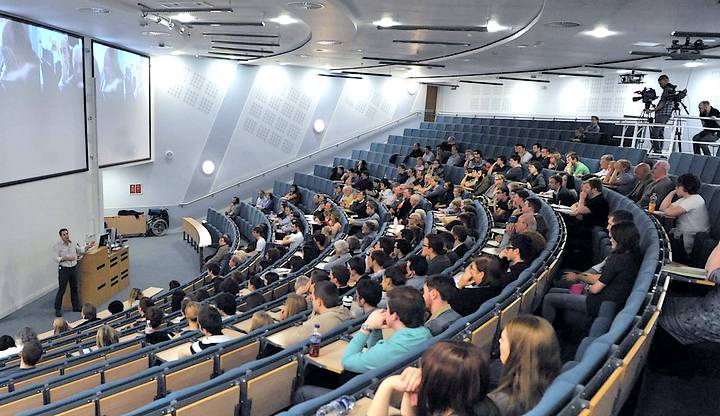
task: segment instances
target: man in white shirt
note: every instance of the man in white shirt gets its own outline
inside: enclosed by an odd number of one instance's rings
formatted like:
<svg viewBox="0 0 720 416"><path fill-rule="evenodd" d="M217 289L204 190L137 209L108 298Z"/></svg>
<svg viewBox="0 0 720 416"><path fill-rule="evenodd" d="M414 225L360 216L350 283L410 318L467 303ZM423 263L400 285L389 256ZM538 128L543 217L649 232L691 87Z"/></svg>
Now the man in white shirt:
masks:
<svg viewBox="0 0 720 416"><path fill-rule="evenodd" d="M299 220L294 218L291 223L291 227L290 234L286 235L281 241L278 241L278 244L282 246L287 246L288 251L292 251L299 247L304 241L304 237Z"/></svg>
<svg viewBox="0 0 720 416"><path fill-rule="evenodd" d="M266 244L266 239L262 236L263 230L260 226L255 226L252 231L252 235L255 239L254 244L250 244L242 250L236 250L234 254L236 256L240 259L243 260L248 257L254 256L256 254L264 252Z"/></svg>
<svg viewBox="0 0 720 416"><path fill-rule="evenodd" d="M517 154L520 158L523 165L527 165L532 159L533 155L529 152L527 152L525 145L519 143L515 145L515 150Z"/></svg>
<svg viewBox="0 0 720 416"><path fill-rule="evenodd" d="M82 257L86 250L94 246L94 241L82 247L70 240L68 229L63 228L59 230L61 241L54 245L55 260L58 264L58 273L59 287L55 299L55 313L56 317L62 317L62 302L65 291L68 284L70 285L72 306L74 312L80 312L81 306L78 295L78 291L77 272L76 267L79 259Z"/></svg>
<svg viewBox="0 0 720 416"><path fill-rule="evenodd" d="M599 177L603 177L607 175L608 173L608 169L610 162L614 161L614 156L611 154L606 154L600 157L600 171L596 172L594 175Z"/></svg>

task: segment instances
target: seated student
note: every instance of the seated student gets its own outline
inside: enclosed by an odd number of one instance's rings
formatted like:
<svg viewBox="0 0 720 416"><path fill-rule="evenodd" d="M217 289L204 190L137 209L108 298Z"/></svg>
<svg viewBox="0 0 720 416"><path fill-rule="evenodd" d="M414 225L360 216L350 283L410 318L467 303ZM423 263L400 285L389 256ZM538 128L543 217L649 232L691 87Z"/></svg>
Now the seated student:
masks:
<svg viewBox="0 0 720 416"><path fill-rule="evenodd" d="M515 281L519 276L532 262L537 255L532 241L529 237L522 233L516 233L511 238L510 245L502 250L498 256L500 258L503 271L500 276L500 285L503 287L507 286L510 282Z"/></svg>
<svg viewBox="0 0 720 416"><path fill-rule="evenodd" d="M347 261L347 265L350 271L350 278L348 284L351 287L355 287L360 280L370 278L366 273L366 264L364 259L360 256L354 256Z"/></svg>
<svg viewBox="0 0 720 416"><path fill-rule="evenodd" d="M298 271L305 266L305 263L304 258L298 255L292 255L287 261L286 267L290 269L291 273L297 272Z"/></svg>
<svg viewBox="0 0 720 416"><path fill-rule="evenodd" d="M248 281L247 291L248 290L252 292L261 289L265 286L265 283L260 276L256 275L253 276L252 275Z"/></svg>
<svg viewBox="0 0 720 416"><path fill-rule="evenodd" d="M108 305L108 311L113 315L120 313L124 311L124 305L121 301L117 300L112 300Z"/></svg>
<svg viewBox="0 0 720 416"><path fill-rule="evenodd" d="M324 251L327 244L328 240L326 236L320 232L315 232L312 236L311 241L307 242L302 248L304 264L307 264L318 258L319 255Z"/></svg>
<svg viewBox="0 0 720 416"><path fill-rule="evenodd" d="M265 303L265 299L263 295L257 292L250 293L245 299L245 306L240 308L242 312L246 312L251 310Z"/></svg>
<svg viewBox="0 0 720 416"><path fill-rule="evenodd" d="M54 319L53 324L53 335L59 335L64 333L70 330L70 327L68 323L64 318L60 317Z"/></svg>
<svg viewBox="0 0 720 416"><path fill-rule="evenodd" d="M568 289L556 288L551 289L549 293L545 295L542 308L542 316L553 323L558 309L566 309L576 311L593 317L597 316L601 305L603 301L614 301L620 309L624 304L632 289L642 258L639 248L640 237L637 229L633 223L623 222L614 225L610 231L612 250L606 261L599 278L592 275L576 275L589 285L585 294L572 294Z"/></svg>
<svg viewBox="0 0 720 416"><path fill-rule="evenodd" d="M516 155L512 155L509 160L509 164L510 168L505 175L506 180L514 182L518 182L523 181L524 177L525 177L520 157Z"/></svg>
<svg viewBox="0 0 720 416"><path fill-rule="evenodd" d="M322 281L315 284L312 299L313 311L310 317L302 325L290 328L280 332L276 335L279 345L289 346L307 340L313 332L316 324L320 324L320 332L324 334L332 330L348 320L353 319L350 311L341 304L338 289L334 284L328 281Z"/></svg>
<svg viewBox="0 0 720 416"><path fill-rule="evenodd" d="M466 245L468 235L467 228L461 225L457 225L451 228L451 233L454 239L452 251L461 260L470 248L467 243Z"/></svg>
<svg viewBox="0 0 720 416"><path fill-rule="evenodd" d="M710 227L709 217L705 201L699 193L701 182L694 174L683 174L678 177L675 190L670 192L661 203L659 208L667 217L676 218L676 226L670 232L673 260L683 264L689 264L690 260L689 256L692 251L696 233L709 231ZM676 197L679 198L673 202Z"/></svg>
<svg viewBox="0 0 720 416"><path fill-rule="evenodd" d="M332 181L339 181L345 173L344 166L340 165L334 167L329 178Z"/></svg>
<svg viewBox="0 0 720 416"><path fill-rule="evenodd" d="M646 163L640 163L635 166L634 171L634 175L636 183L633 188L627 196L635 202L639 201L647 188L654 180L650 170L650 166Z"/></svg>
<svg viewBox="0 0 720 416"><path fill-rule="evenodd" d="M531 213L521 213L517 218L516 222L512 223L512 219L509 219L505 232L502 236L498 235L495 241L499 240L499 249L503 249L509 246L513 236L529 231L537 231L538 227L536 216Z"/></svg>
<svg viewBox="0 0 720 416"><path fill-rule="evenodd" d="M331 268L330 275L330 281L338 287L339 296L345 295L351 288L348 284L350 277L350 272L348 268L344 265L336 265Z"/></svg>
<svg viewBox="0 0 720 416"><path fill-rule="evenodd" d="M349 243L345 240L338 240L333 243L334 254L326 258L320 268L326 271L337 265L344 265L352 256L349 252Z"/></svg>
<svg viewBox="0 0 720 416"><path fill-rule="evenodd" d="M35 340L24 344L22 348L18 353L20 359L19 368L2 374L2 378L16 378L27 371L35 369L37 364L39 363L43 352L42 346L39 341Z"/></svg>
<svg viewBox="0 0 720 416"><path fill-rule="evenodd" d="M180 288L181 285L180 284L177 280L171 280L168 284L169 290L171 291L175 289Z"/></svg>
<svg viewBox="0 0 720 416"><path fill-rule="evenodd" d="M545 177L542 172L542 167L540 162L532 162L528 165L529 175L526 180L527 187L531 189L533 192L538 193L546 191L547 187Z"/></svg>
<svg viewBox="0 0 720 416"><path fill-rule="evenodd" d="M108 325L104 325L97 329L96 338L96 344L97 348L101 348L116 344L119 342L118 333L115 329Z"/></svg>
<svg viewBox="0 0 720 416"><path fill-rule="evenodd" d="M8 357L19 353L22 349L24 344L32 342L39 342L37 334L32 328L28 327L21 327L16 333L14 339L14 346L7 347L6 349L0 351L0 358Z"/></svg>
<svg viewBox="0 0 720 416"><path fill-rule="evenodd" d="M237 309L235 300L235 296L228 293L221 293L215 297L215 303L216 307L220 313L223 321L224 321L236 315Z"/></svg>
<svg viewBox="0 0 720 416"><path fill-rule="evenodd" d="M222 333L222 319L218 310L212 306L206 305L201 307L198 317L198 322L199 328L204 336L193 343L187 351L182 352L178 355L188 356L199 353L206 349L227 341L232 339Z"/></svg>
<svg viewBox="0 0 720 416"><path fill-rule="evenodd" d="M702 298L692 297L681 297L677 296L667 297L659 321L661 329L667 332L674 339L667 342L679 343L683 346L704 342L720 343L720 322L717 318L720 307L720 286L716 285L720 282L720 242L708 257L705 268L709 280L716 283ZM676 349L681 354L684 347ZM667 355L662 359L667 359Z"/></svg>
<svg viewBox="0 0 720 416"><path fill-rule="evenodd" d="M509 321L502 331L499 343L500 347L500 360L503 366L498 386L488 395L500 411L500 415L520 415L525 413L536 406L549 386L560 372L562 363L560 357L560 348L555 332L550 324L540 317L529 315L521 315Z"/></svg>
<svg viewBox="0 0 720 416"><path fill-rule="evenodd" d="M549 202L552 204L567 206L571 206L577 202L577 199L575 195L573 195L563 183L563 178L559 175L554 175L549 178L549 189L552 193L552 197Z"/></svg>
<svg viewBox="0 0 720 416"><path fill-rule="evenodd" d="M298 186L295 184L291 184L288 193L284 195L284 198L289 202L297 206L301 204L302 204L302 195L299 191Z"/></svg>
<svg viewBox="0 0 720 416"><path fill-rule="evenodd" d="M281 240L276 242L281 246L287 247L287 251L293 251L298 248L303 244L304 240L304 236L301 222L297 219L292 219L291 224L290 233Z"/></svg>
<svg viewBox="0 0 720 416"><path fill-rule="evenodd" d="M424 238L421 254L426 258L428 265L428 275L440 274L453 265L445 253L444 243L441 237L435 234L430 234Z"/></svg>
<svg viewBox="0 0 720 416"><path fill-rule="evenodd" d="M565 172L573 176L581 178L585 176L590 175L590 171L586 165L580 161L578 155L574 152L569 152L566 156L567 166L566 164Z"/></svg>
<svg viewBox="0 0 720 416"><path fill-rule="evenodd" d="M15 341L11 336L7 335L4 335L0 336L0 354L3 354L6 352L4 351L13 350L16 348Z"/></svg>
<svg viewBox="0 0 720 416"><path fill-rule="evenodd" d="M184 329L178 336L182 336L188 333L194 332L199 330L198 317L202 305L198 303L187 298L183 300L181 312L187 323L187 329Z"/></svg>
<svg viewBox="0 0 720 416"><path fill-rule="evenodd" d="M454 341L440 341L423 353L421 360L422 368L408 367L401 374L388 377L381 383L375 394L371 405L367 412L367 416L387 416L394 394L402 394L402 404L403 414L488 416L499 415L497 407L486 395L490 390L490 374L485 354L479 349L469 343Z"/></svg>
<svg viewBox="0 0 720 416"><path fill-rule="evenodd" d="M227 278L219 285L218 290L219 293L227 293L234 296L237 296L239 292L239 286L236 280L232 278ZM271 271L267 273L272 273Z"/></svg>
<svg viewBox="0 0 720 416"><path fill-rule="evenodd" d="M146 327L145 332L146 341L150 344L155 344L169 340L170 340L170 336L167 331L160 329L163 322L164 314L160 308L153 306L146 311L146 319L149 324L149 328Z"/></svg>
<svg viewBox="0 0 720 416"><path fill-rule="evenodd" d="M656 197L659 204L665 199L666 195L672 191L675 186L668 174L670 170L670 164L665 160L659 160L653 164L651 172L653 180L646 188L642 196L638 202L638 205L643 208L647 208L649 201L654 194Z"/></svg>
<svg viewBox="0 0 720 416"><path fill-rule="evenodd" d="M223 258L229 253L230 249L229 245L231 240L227 234L224 234L219 237L218 244L218 248L215 254L206 258L204 266L209 267L212 263L219 266Z"/></svg>
<svg viewBox="0 0 720 416"><path fill-rule="evenodd" d="M413 348L431 337L430 331L423 325L424 321L425 306L421 293L415 289L408 287L399 287L389 294L387 308L373 311L362 326L360 331L356 333L344 352L342 360L342 366L344 370L356 373L363 373L379 367L403 355ZM393 336L381 343L383 336L382 331L386 327L394 330Z"/></svg>
<svg viewBox="0 0 720 416"><path fill-rule="evenodd" d="M366 250L375 239L377 236L378 224L373 221L369 221L362 224L361 230L362 240L360 248L361 252L362 251Z"/></svg>
<svg viewBox="0 0 720 416"><path fill-rule="evenodd" d="M413 246L407 240L401 239L396 239L394 242L394 246L393 253L390 255L395 259L400 260L404 258L413 252Z"/></svg>
<svg viewBox="0 0 720 416"><path fill-rule="evenodd" d="M356 300L358 306L351 309L352 314L354 318L367 314L377 309L379 304L381 301L383 293L381 285L377 282L369 279L364 279L356 284Z"/></svg>
<svg viewBox="0 0 720 416"><path fill-rule="evenodd" d="M245 248L235 251L234 256L239 258L241 264L246 258L251 257L259 253L263 253L265 249L266 245L266 241L263 235L265 234L262 227L257 226L252 229L252 236L254 239L254 241L250 242Z"/></svg>
<svg viewBox="0 0 720 416"><path fill-rule="evenodd" d="M510 198L510 192L508 188L503 186L504 187L496 188L495 192L493 196L494 206L491 208L492 210L493 219L498 222L502 223L506 222L512 212L509 206Z"/></svg>
<svg viewBox="0 0 720 416"><path fill-rule="evenodd" d="M97 310L95 306L89 303L85 303L81 310L81 318L85 320L81 324L81 325L86 323L99 321L101 319L97 317Z"/></svg>
<svg viewBox="0 0 720 416"><path fill-rule="evenodd" d="M141 289L137 288L131 288L128 295L127 303L129 308L133 307L138 305L138 303L144 296Z"/></svg>
<svg viewBox="0 0 720 416"><path fill-rule="evenodd" d="M426 258L420 255L414 255L406 260L405 267L406 285L421 291L424 285L426 278L428 275L428 264Z"/></svg>
<svg viewBox="0 0 720 416"><path fill-rule="evenodd" d="M578 202L571 206L571 214L578 220L578 224L584 229L588 230L596 226L605 227L607 223L607 218L609 211L609 206L607 201L603 195L603 186L601 181L597 178L592 178L583 183Z"/></svg>
<svg viewBox="0 0 720 416"><path fill-rule="evenodd" d="M252 332L263 327L270 325L274 323L274 319L265 311L258 311L253 314L251 319L250 332Z"/></svg>
<svg viewBox="0 0 720 416"><path fill-rule="evenodd" d="M202 288L197 290L196 290L193 295L194 299L198 302L203 302L210 297L208 291Z"/></svg>
<svg viewBox="0 0 720 416"><path fill-rule="evenodd" d="M301 295L294 293L288 295L280 313L280 320L286 320L302 312L306 311L308 307L306 299Z"/></svg>
<svg viewBox="0 0 720 416"><path fill-rule="evenodd" d="M182 301L185 297L185 292L181 290L176 290L172 292L171 297L171 312L175 312L180 310ZM228 279L229 281L233 281L233 279Z"/></svg>
<svg viewBox="0 0 720 416"><path fill-rule="evenodd" d="M487 255L483 255L476 258L466 267L465 271L458 281L457 284L458 291L450 303L453 309L463 316L469 315L477 311L484 302L500 294L502 290L502 286L500 282L500 277L501 271L499 262L495 257Z"/></svg>
<svg viewBox="0 0 720 416"><path fill-rule="evenodd" d="M628 160L620 159L614 163L614 169L611 175L607 176L603 179L603 183L611 187L623 195L627 195L632 191L635 186L635 177L631 171L632 166Z"/></svg>
<svg viewBox="0 0 720 416"><path fill-rule="evenodd" d="M366 258L366 269L369 274L369 278L379 281L383 277L386 264L391 264L391 258L382 250L374 249Z"/></svg>
<svg viewBox="0 0 720 416"><path fill-rule="evenodd" d="M460 259L453 250L455 243L455 239L451 232L438 230L437 234L443 242L443 246L445 250L446 255L450 261L451 264L456 264L454 263Z"/></svg>
<svg viewBox="0 0 720 416"><path fill-rule="evenodd" d="M426 308L429 312L430 316L425 324L433 336L440 334L461 317L451 306L449 302L455 297L457 290L454 280L451 276L441 274L431 276L426 280L423 289L423 297Z"/></svg>

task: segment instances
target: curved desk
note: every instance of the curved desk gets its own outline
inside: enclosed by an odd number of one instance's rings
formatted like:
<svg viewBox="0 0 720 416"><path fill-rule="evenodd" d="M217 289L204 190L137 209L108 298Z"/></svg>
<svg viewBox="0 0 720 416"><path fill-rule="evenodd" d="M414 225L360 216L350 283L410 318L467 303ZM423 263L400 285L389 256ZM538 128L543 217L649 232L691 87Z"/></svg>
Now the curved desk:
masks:
<svg viewBox="0 0 720 416"><path fill-rule="evenodd" d="M182 221L183 239L189 242L199 254L200 270L202 270L204 261L203 251L204 247L209 247L212 243L212 239L209 232L202 223L195 219L190 217L183 217Z"/></svg>

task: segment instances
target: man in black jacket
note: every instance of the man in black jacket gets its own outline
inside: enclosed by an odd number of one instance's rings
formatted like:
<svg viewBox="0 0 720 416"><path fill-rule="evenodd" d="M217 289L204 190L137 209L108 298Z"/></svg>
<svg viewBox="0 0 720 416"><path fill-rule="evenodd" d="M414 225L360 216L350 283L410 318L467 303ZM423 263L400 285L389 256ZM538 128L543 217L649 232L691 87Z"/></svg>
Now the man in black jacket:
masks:
<svg viewBox="0 0 720 416"><path fill-rule="evenodd" d="M701 120L703 127L706 129L697 134L693 138L693 150L694 154L698 154L711 155L708 144L695 143L698 142L716 142L718 139L718 130L706 130L710 128L719 128L720 124L717 119L720 118L720 111L712 107L708 101L702 101L699 105L699 117L708 117L712 120Z"/></svg>

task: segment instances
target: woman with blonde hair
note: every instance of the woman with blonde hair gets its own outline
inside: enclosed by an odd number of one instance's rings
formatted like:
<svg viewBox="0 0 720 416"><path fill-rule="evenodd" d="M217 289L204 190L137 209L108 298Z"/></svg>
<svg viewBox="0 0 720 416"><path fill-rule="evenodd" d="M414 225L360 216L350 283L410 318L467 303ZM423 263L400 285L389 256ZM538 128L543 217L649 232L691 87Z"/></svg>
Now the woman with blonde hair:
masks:
<svg viewBox="0 0 720 416"><path fill-rule="evenodd" d="M547 388L560 372L561 364L559 343L552 325L546 320L540 317L531 315L520 315L509 322L502 331L499 343L500 349L500 357L503 367L499 385L489 396L498 408L502 416L514 416L523 414L531 409L539 402Z"/></svg>
<svg viewBox="0 0 720 416"><path fill-rule="evenodd" d="M55 335L59 335L64 333L70 330L69 324L68 323L64 318L61 317L57 318L53 321L53 334Z"/></svg>
<svg viewBox="0 0 720 416"><path fill-rule="evenodd" d="M115 329L107 325L102 325L98 330L96 336L96 344L98 348L101 348L115 344L119 342L118 333Z"/></svg>
<svg viewBox="0 0 720 416"><path fill-rule="evenodd" d="M137 305L140 299L144 296L141 289L137 288L131 288L129 292L128 299L127 298L128 307L132 307Z"/></svg>
<svg viewBox="0 0 720 416"><path fill-rule="evenodd" d="M342 227L340 220L337 214L333 213L327 220L328 226L323 227L322 231L330 240L334 240L336 236Z"/></svg>
<svg viewBox="0 0 720 416"><path fill-rule="evenodd" d="M265 311L258 311L253 314L251 322L250 332L254 331L258 329L274 323L273 318Z"/></svg>
<svg viewBox="0 0 720 416"><path fill-rule="evenodd" d="M280 314L280 320L285 320L290 318L297 314L307 310L308 305L306 300L303 296L293 293L288 295Z"/></svg>

